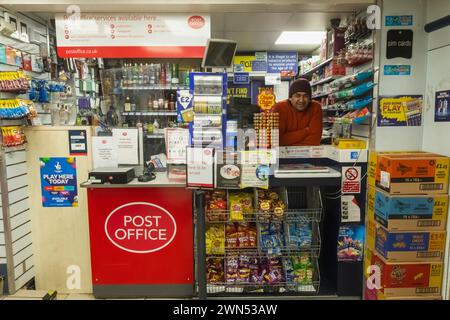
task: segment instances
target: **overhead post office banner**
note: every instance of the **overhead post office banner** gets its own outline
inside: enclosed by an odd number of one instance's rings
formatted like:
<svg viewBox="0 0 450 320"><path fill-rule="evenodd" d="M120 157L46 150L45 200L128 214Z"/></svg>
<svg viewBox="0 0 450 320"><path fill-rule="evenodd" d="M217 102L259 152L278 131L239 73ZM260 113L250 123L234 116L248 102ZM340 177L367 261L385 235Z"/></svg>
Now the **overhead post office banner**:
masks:
<svg viewBox="0 0 450 320"><path fill-rule="evenodd" d="M210 16L201 14L166 14L132 13L123 14L117 13L83 13L81 14L56 14L55 18L56 24L57 46L58 56L62 58L202 58L204 53L207 41L211 34Z"/></svg>

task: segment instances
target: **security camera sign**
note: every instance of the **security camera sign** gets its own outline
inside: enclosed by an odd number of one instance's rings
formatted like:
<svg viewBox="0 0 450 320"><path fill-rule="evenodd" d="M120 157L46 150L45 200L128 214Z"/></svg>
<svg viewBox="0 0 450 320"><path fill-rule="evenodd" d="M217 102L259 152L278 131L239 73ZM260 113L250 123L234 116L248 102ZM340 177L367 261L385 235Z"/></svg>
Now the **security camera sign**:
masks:
<svg viewBox="0 0 450 320"><path fill-rule="evenodd" d="M165 209L155 204L143 202L134 202L125 204L114 209L107 218L104 226L106 235L112 244L120 249L134 253L149 253L158 251L170 245L176 235L177 227L174 217Z"/></svg>
<svg viewBox="0 0 450 320"><path fill-rule="evenodd" d="M345 194L359 194L361 191L361 168L362 167L359 166L355 167L342 167L342 193Z"/></svg>

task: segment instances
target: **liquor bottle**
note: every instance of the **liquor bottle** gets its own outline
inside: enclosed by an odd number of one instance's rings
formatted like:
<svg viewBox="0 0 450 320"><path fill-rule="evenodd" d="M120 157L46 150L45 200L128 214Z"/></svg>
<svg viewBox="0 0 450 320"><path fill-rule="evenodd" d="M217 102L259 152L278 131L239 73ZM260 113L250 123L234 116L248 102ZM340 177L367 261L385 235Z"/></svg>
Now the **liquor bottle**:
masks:
<svg viewBox="0 0 450 320"><path fill-rule="evenodd" d="M139 79L139 86L144 86L144 68L142 63L140 63L138 75Z"/></svg>
<svg viewBox="0 0 450 320"><path fill-rule="evenodd" d="M175 111L175 97L174 93L172 93L170 94L169 103L169 110L173 111L174 109Z"/></svg>
<svg viewBox="0 0 450 320"><path fill-rule="evenodd" d="M134 64L133 73L133 82L135 87L138 86L139 86L139 67L137 63Z"/></svg>
<svg viewBox="0 0 450 320"><path fill-rule="evenodd" d="M149 67L147 63L146 63L143 68L143 85L145 86L149 86L150 82L150 80Z"/></svg>
<svg viewBox="0 0 450 320"><path fill-rule="evenodd" d="M157 96L155 94L153 101L153 108L156 112L159 108L159 106Z"/></svg>
<svg viewBox="0 0 450 320"><path fill-rule="evenodd" d="M132 76L133 78L132 72L132 68L131 63L127 65L127 87L131 87L133 86L132 81Z"/></svg>
<svg viewBox="0 0 450 320"><path fill-rule="evenodd" d="M148 100L147 103L147 109L148 111L152 111L153 107L153 102L152 95L150 95Z"/></svg>
<svg viewBox="0 0 450 320"><path fill-rule="evenodd" d="M131 96L131 111L136 111L136 98L133 96Z"/></svg>
<svg viewBox="0 0 450 320"><path fill-rule="evenodd" d="M165 64L161 64L160 82L160 83L163 87L164 86L166 82L166 75Z"/></svg>
<svg viewBox="0 0 450 320"><path fill-rule="evenodd" d="M147 125L147 134L153 134L154 129L153 127L153 123L151 119L150 120Z"/></svg>
<svg viewBox="0 0 450 320"><path fill-rule="evenodd" d="M160 64L155 64L155 71L156 69L155 76L155 84L158 85L160 84L160 75L161 71L160 68Z"/></svg>
<svg viewBox="0 0 450 320"><path fill-rule="evenodd" d="M173 84L177 84L179 83L178 66L180 65L176 64L172 64L172 74L171 83Z"/></svg>
<svg viewBox="0 0 450 320"><path fill-rule="evenodd" d="M164 102L164 110L167 111L169 110L169 101L167 97L165 97Z"/></svg>
<svg viewBox="0 0 450 320"><path fill-rule="evenodd" d="M159 124L157 120L157 118L155 118L153 125L153 131L156 133L159 129Z"/></svg>
<svg viewBox="0 0 450 320"><path fill-rule="evenodd" d="M150 77L149 82L150 80L150 85L155 85L156 81L156 73L155 66L152 62L150 65Z"/></svg>
<svg viewBox="0 0 450 320"><path fill-rule="evenodd" d="M131 110L131 100L129 95L127 95L125 99L124 107L124 111L126 112L130 112Z"/></svg>
<svg viewBox="0 0 450 320"><path fill-rule="evenodd" d="M127 69L127 64L123 64L125 65L122 68L122 82L121 86L124 88L128 86L127 79L127 72L126 67Z"/></svg>
<svg viewBox="0 0 450 320"><path fill-rule="evenodd" d="M166 65L166 84L169 85L172 83L172 70L171 65L172 64L168 63Z"/></svg>

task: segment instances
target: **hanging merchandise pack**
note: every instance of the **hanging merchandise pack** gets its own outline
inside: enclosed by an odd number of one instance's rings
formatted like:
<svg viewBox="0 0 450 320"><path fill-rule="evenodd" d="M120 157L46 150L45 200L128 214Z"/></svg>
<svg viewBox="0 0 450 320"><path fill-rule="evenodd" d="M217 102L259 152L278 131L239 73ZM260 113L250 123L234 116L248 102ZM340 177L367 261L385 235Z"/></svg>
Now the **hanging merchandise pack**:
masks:
<svg viewBox="0 0 450 320"><path fill-rule="evenodd" d="M29 80L23 71L14 71L12 72L0 72L0 91L5 92L22 93L26 93L30 87Z"/></svg>
<svg viewBox="0 0 450 320"><path fill-rule="evenodd" d="M357 73L353 75L346 76L333 81L329 85L330 88L334 89L338 89L348 87L357 83L360 82L364 81L373 76L373 70L367 70L369 71L364 71Z"/></svg>
<svg viewBox="0 0 450 320"><path fill-rule="evenodd" d="M37 113L34 107L32 102L28 100L18 99L7 99L3 100L0 100L0 119L21 119L26 117L33 118L37 116Z"/></svg>
<svg viewBox="0 0 450 320"><path fill-rule="evenodd" d="M2 143L3 147L13 147L22 145L26 143L26 139L23 127L19 126L4 126L6 127L1 127L2 139Z"/></svg>
<svg viewBox="0 0 450 320"><path fill-rule="evenodd" d="M375 84L371 81L364 83L354 88L344 90L334 93L331 95L333 99L342 99L355 97L360 96L366 93L371 89L372 89L374 85Z"/></svg>

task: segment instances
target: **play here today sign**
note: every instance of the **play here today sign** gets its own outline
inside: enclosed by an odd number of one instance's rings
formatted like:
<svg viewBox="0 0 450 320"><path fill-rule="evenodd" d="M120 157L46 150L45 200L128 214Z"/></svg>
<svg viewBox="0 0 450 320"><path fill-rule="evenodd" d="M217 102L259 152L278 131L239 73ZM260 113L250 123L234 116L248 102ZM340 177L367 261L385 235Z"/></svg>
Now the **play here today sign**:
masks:
<svg viewBox="0 0 450 320"><path fill-rule="evenodd" d="M108 14L104 13L76 13L72 14L56 14L57 53L59 57L66 58L202 58L211 30L210 16L201 14L162 14L130 13L123 14L115 13Z"/></svg>

